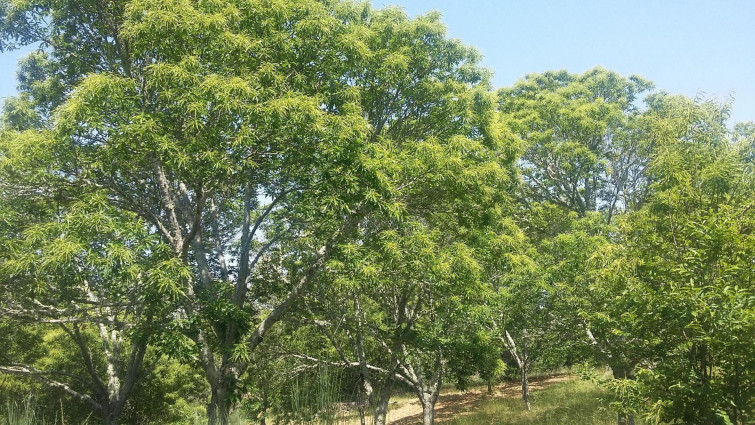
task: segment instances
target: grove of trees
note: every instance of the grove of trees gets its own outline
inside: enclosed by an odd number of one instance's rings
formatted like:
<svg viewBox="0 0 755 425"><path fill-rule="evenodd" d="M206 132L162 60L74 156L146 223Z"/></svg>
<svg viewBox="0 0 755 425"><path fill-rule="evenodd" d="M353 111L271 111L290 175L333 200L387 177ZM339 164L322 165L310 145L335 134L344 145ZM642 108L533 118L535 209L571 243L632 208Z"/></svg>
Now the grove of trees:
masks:
<svg viewBox="0 0 755 425"><path fill-rule="evenodd" d="M610 367L618 424L633 424L639 415L648 423L755 424L755 123L729 124L729 103L668 94L644 79L596 68L581 74L559 71L528 75L513 86L495 90L476 50L448 37L437 13L410 18L401 10L341 0L0 0L0 51L35 46L18 66L18 94L4 101L0 123L0 393L2 403L32 394L47 417L62 417L65 423L188 423L199 414L209 424L225 424L239 411L258 423L301 423L322 418L336 401L354 402L364 423L385 424L390 397L398 389L411 391L423 407L423 423L433 424L439 392L445 384L466 389L475 378L493 385L509 365L522 382L522 409L530 409L529 375L533 369L583 364ZM333 399L307 396L326 387Z"/></svg>

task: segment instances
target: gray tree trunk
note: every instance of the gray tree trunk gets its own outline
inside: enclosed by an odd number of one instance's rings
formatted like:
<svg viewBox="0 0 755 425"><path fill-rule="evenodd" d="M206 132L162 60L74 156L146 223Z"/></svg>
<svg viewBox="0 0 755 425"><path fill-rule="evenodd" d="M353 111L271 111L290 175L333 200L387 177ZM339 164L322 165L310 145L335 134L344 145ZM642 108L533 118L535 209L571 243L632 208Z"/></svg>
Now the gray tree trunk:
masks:
<svg viewBox="0 0 755 425"><path fill-rule="evenodd" d="M433 425L435 416L435 406L437 399L437 395L428 393L425 394L425 398L422 402L423 408L423 425Z"/></svg>
<svg viewBox="0 0 755 425"><path fill-rule="evenodd" d="M387 372L382 381L378 381L380 386L377 390L368 380L364 380L365 388L371 406L373 410L373 425L385 425L387 422L387 417L388 407L395 379L394 374L399 362L394 358L387 370ZM363 370L367 371L366 366Z"/></svg>
<svg viewBox="0 0 755 425"><path fill-rule="evenodd" d="M224 389L215 387L211 389L212 394L210 402L207 407L208 425L227 425L229 419L231 407L227 399L227 395Z"/></svg>
<svg viewBox="0 0 755 425"><path fill-rule="evenodd" d="M103 421L104 425L118 425L119 419L119 415L112 411L110 411L104 414L103 415Z"/></svg>
<svg viewBox="0 0 755 425"><path fill-rule="evenodd" d="M381 397L377 402L373 404L373 425L386 425L387 413L388 411L389 397Z"/></svg>
<svg viewBox="0 0 755 425"><path fill-rule="evenodd" d="M526 364L521 367L521 377L522 399L525 407L527 411L531 410L530 394L528 378L528 368Z"/></svg>
<svg viewBox="0 0 755 425"><path fill-rule="evenodd" d="M362 397L359 397L357 404L360 421L360 425L366 425L365 409L365 405L364 401Z"/></svg>
<svg viewBox="0 0 755 425"><path fill-rule="evenodd" d="M514 340L508 331L505 331L505 335L506 339L504 341L510 352L516 361L520 369L522 394L522 399L526 410L531 410L530 395L528 377L528 371L530 364L526 342L527 342L527 332L526 328L523 332L524 336L522 339L521 356L518 350Z"/></svg>

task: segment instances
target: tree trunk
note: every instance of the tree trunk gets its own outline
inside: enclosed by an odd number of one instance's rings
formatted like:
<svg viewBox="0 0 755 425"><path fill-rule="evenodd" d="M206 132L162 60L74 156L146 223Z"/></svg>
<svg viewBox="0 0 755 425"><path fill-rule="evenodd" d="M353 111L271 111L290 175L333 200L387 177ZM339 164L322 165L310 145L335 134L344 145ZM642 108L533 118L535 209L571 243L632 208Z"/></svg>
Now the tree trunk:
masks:
<svg viewBox="0 0 755 425"><path fill-rule="evenodd" d="M360 421L360 425L366 425L365 410L365 402L364 387L363 383L365 382L363 376L361 380L362 381L358 387L357 392L357 407L359 415Z"/></svg>
<svg viewBox="0 0 755 425"><path fill-rule="evenodd" d="M487 382L487 390L488 394L491 394L493 392L492 383L492 379L488 379Z"/></svg>
<svg viewBox="0 0 755 425"><path fill-rule="evenodd" d="M506 339L504 341L510 352L516 361L520 369L522 389L522 397L526 411L532 410L531 409L528 376L528 369L530 364L527 347L527 330L524 329L523 334L521 352L521 356L518 351L514 340L508 331L505 331L505 335Z"/></svg>
<svg viewBox="0 0 755 425"><path fill-rule="evenodd" d="M426 394L426 398L423 402L423 425L433 425L434 423L435 411L434 413L435 403L438 397L434 397L430 394Z"/></svg>
<svg viewBox="0 0 755 425"><path fill-rule="evenodd" d="M435 372L429 380L426 380L416 374L411 370L415 383L415 389L423 408L423 425L433 425L435 416L435 405L438 399L444 376L444 363L439 356Z"/></svg>
<svg viewBox="0 0 755 425"><path fill-rule="evenodd" d="M388 368L385 376L380 383L380 387L376 389L363 374L363 383L371 406L373 410L373 425L385 425L387 422L387 417L388 407L395 379L394 374L399 362L394 358ZM366 367L362 369L367 371Z"/></svg>
<svg viewBox="0 0 755 425"><path fill-rule="evenodd" d="M632 372L632 368L627 366L611 366L612 370L614 379L634 379L634 376ZM618 425L635 425L635 418L633 413L623 413L621 412L617 414L617 421Z"/></svg>
<svg viewBox="0 0 755 425"><path fill-rule="evenodd" d="M111 403L103 403L102 408L102 414L103 424L108 425L117 425L120 421L120 417L123 411L124 404L121 404L117 399Z"/></svg>
<svg viewBox="0 0 755 425"><path fill-rule="evenodd" d="M528 368L525 364L521 369L521 378L522 398L525 408L528 411L532 410L531 409L530 394L528 378Z"/></svg>
<svg viewBox="0 0 755 425"><path fill-rule="evenodd" d="M211 388L212 393L211 400L207 407L208 425L227 425L230 414L231 406L227 399L227 396L225 390L220 388Z"/></svg>
<svg viewBox="0 0 755 425"><path fill-rule="evenodd" d="M386 425L387 414L389 401L389 397L380 397L375 404L373 402L373 425Z"/></svg>
<svg viewBox="0 0 755 425"><path fill-rule="evenodd" d="M103 424L106 425L118 425L119 420L119 416L115 414L115 412L110 411L103 415Z"/></svg>
<svg viewBox="0 0 755 425"><path fill-rule="evenodd" d="M360 420L360 425L366 425L366 420L364 406L360 403L359 407L358 405L358 409Z"/></svg>
<svg viewBox="0 0 755 425"><path fill-rule="evenodd" d="M628 425L627 419L627 415L624 413L618 413L617 417L618 423L618 425Z"/></svg>

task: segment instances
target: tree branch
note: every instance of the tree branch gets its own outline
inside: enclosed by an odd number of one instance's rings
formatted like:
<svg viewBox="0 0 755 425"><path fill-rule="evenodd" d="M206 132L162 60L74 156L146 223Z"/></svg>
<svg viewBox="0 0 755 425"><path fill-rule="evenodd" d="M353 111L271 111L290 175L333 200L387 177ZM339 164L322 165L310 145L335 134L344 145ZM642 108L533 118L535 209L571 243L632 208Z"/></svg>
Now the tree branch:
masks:
<svg viewBox="0 0 755 425"><path fill-rule="evenodd" d="M367 206L362 206L358 211L348 218L328 242L317 250L314 260L301 278L294 286L282 302L273 309L270 313L257 327L247 341L250 350L256 348L273 325L281 319L285 313L299 297L303 291L317 275L317 273L336 247L339 240L345 235L351 232L370 210Z"/></svg>
<svg viewBox="0 0 755 425"><path fill-rule="evenodd" d="M30 366L18 365L11 365L9 366L0 366L0 371L8 374L17 375L28 376L45 384L54 388L58 388L75 397L90 404L95 410L102 411L102 406L98 403L89 395L78 392L66 384L49 378L44 375L57 374L66 375L62 372L53 371L51 372L44 372Z"/></svg>

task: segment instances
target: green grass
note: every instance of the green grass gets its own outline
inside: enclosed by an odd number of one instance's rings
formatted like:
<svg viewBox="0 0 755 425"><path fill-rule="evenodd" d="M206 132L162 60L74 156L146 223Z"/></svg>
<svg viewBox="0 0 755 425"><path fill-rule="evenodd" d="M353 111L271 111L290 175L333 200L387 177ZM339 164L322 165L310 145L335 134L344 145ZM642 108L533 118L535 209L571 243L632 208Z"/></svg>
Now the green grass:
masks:
<svg viewBox="0 0 755 425"><path fill-rule="evenodd" d="M20 402L16 402L8 401L4 408L0 409L0 425L42 425L46 423L43 418L37 416L33 398L29 396Z"/></svg>
<svg viewBox="0 0 755 425"><path fill-rule="evenodd" d="M616 413L608 406L609 392L589 381L575 379L569 381L551 384L543 389L532 392L532 412L524 411L521 400L516 394L516 387L509 398L490 398L483 392L466 403L450 405L437 412L438 423L446 425L616 425ZM48 423L36 415L33 399L29 397L18 403L8 403L4 406L0 406L0 425L37 425ZM356 410L335 415L326 415L308 423L327 424L358 424ZM236 425L253 423L245 419L241 411L235 411L230 423ZM204 415L198 414L187 423L199 424L206 423ZM414 401L410 394L396 397L407 403ZM410 420L400 422L410 424L421 423L421 418L406 418ZM639 419L637 425L643 424Z"/></svg>
<svg viewBox="0 0 755 425"><path fill-rule="evenodd" d="M523 410L522 403L519 398L501 399L494 399L488 400L475 408L473 412L462 414L445 423L452 425L482 425L486 424L511 425L616 425L616 413L611 409L607 407L609 395L606 391L587 381L574 380L552 385L547 388L532 393L532 411L528 412Z"/></svg>

